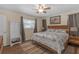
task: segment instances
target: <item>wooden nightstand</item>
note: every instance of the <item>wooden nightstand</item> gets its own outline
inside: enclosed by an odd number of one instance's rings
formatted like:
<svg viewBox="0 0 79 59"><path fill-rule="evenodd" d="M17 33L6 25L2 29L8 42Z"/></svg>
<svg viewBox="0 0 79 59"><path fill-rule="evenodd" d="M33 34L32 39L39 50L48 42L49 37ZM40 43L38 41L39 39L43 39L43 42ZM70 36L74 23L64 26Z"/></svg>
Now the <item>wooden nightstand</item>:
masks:
<svg viewBox="0 0 79 59"><path fill-rule="evenodd" d="M79 47L79 36L70 36L69 43L70 44L75 46L75 53L77 53L77 47Z"/></svg>
<svg viewBox="0 0 79 59"><path fill-rule="evenodd" d="M79 36L70 36L69 43L79 45Z"/></svg>

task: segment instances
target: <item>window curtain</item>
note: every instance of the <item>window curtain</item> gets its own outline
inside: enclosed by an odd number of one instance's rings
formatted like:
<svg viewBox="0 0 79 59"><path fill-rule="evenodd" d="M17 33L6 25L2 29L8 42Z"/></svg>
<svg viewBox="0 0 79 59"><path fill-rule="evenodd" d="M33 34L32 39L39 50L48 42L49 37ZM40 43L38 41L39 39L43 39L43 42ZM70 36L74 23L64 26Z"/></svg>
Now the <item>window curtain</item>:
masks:
<svg viewBox="0 0 79 59"><path fill-rule="evenodd" d="M47 26L46 19L43 19L42 22L42 28L43 26L42 31L46 31L47 30Z"/></svg>
<svg viewBox="0 0 79 59"><path fill-rule="evenodd" d="M69 15L69 26L72 27L77 27L76 18L76 14L71 14L73 15Z"/></svg>
<svg viewBox="0 0 79 59"><path fill-rule="evenodd" d="M34 33L38 32L37 31L37 19L35 19L35 22Z"/></svg>
<svg viewBox="0 0 79 59"><path fill-rule="evenodd" d="M72 35L77 35L75 34L79 35L79 13L74 14L70 15L69 16L69 24L68 24L70 28L71 29L74 29L72 28L77 29L77 31L73 30L75 31L71 31L71 30L70 31Z"/></svg>
<svg viewBox="0 0 79 59"><path fill-rule="evenodd" d="M76 23L78 31L77 34L78 32L78 37L79 35L79 13L77 13L76 16Z"/></svg>
<svg viewBox="0 0 79 59"><path fill-rule="evenodd" d="M20 24L21 28L20 26L21 30L21 34L22 42L26 41L25 40L25 34L24 29L23 20L23 16L21 16L21 26Z"/></svg>

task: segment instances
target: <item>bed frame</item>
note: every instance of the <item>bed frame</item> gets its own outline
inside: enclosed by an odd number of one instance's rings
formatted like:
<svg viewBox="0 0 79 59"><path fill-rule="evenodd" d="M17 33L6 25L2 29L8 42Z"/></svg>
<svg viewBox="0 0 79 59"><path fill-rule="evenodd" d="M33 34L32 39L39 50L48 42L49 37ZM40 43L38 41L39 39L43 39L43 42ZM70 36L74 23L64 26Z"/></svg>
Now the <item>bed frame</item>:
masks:
<svg viewBox="0 0 79 59"><path fill-rule="evenodd" d="M61 25L63 26L48 26L48 29L64 29L69 35L69 27L65 25ZM37 44L44 48L48 49L50 52L56 53L58 52L53 49L39 42L33 40L32 42L35 44ZM68 39L64 44L65 49L61 52L63 52L67 49L68 45Z"/></svg>
<svg viewBox="0 0 79 59"><path fill-rule="evenodd" d="M69 26L65 25L60 25L62 26L48 26L48 29L62 29L65 30L69 35Z"/></svg>
<svg viewBox="0 0 79 59"><path fill-rule="evenodd" d="M31 41L33 42L31 43L36 44L48 50L52 53L58 54L56 53L58 52L53 49L41 43L34 40Z"/></svg>
<svg viewBox="0 0 79 59"><path fill-rule="evenodd" d="M31 41L33 42L31 43L36 44L50 51L51 53L56 54L58 54L56 53L58 52L53 49L41 43L34 40ZM68 46L68 41L66 41L64 45L65 49L60 53L64 53Z"/></svg>

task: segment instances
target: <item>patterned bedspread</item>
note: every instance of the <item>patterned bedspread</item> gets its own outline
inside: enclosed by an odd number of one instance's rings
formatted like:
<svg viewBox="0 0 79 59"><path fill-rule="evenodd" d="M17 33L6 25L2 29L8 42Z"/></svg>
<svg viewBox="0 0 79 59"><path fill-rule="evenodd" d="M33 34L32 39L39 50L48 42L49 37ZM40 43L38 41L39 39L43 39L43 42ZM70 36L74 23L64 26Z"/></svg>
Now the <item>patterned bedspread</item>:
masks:
<svg viewBox="0 0 79 59"><path fill-rule="evenodd" d="M64 48L64 44L68 39L68 34L66 32L62 31L56 31L58 30L54 31L48 31L36 33L35 32L32 38L32 40L38 41L39 42L45 45L46 45L51 48L55 50L59 53L61 53L61 52Z"/></svg>

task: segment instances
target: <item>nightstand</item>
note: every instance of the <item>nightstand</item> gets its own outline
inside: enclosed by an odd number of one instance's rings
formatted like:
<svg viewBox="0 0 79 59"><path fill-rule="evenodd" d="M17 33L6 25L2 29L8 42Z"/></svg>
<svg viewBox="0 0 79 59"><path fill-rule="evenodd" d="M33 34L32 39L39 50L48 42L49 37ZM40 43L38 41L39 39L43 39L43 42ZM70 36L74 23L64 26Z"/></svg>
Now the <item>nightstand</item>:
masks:
<svg viewBox="0 0 79 59"><path fill-rule="evenodd" d="M75 48L75 53L77 53L77 50L79 46L79 36L70 36L69 43L70 44L74 46Z"/></svg>
<svg viewBox="0 0 79 59"><path fill-rule="evenodd" d="M79 36L70 36L69 43L79 45Z"/></svg>
<svg viewBox="0 0 79 59"><path fill-rule="evenodd" d="M79 41L78 28L76 27L70 27L69 36L69 42L70 44L79 45Z"/></svg>

